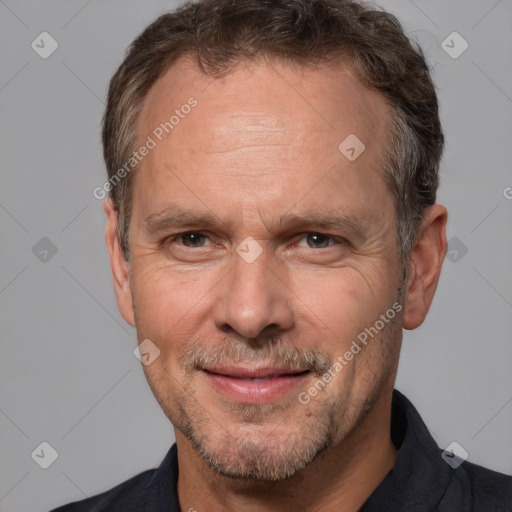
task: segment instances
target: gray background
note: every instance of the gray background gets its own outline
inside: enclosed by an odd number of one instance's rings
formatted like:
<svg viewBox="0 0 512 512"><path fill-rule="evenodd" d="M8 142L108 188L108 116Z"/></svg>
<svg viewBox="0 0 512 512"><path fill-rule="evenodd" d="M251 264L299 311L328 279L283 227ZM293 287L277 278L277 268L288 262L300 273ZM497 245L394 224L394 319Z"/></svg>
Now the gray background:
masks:
<svg viewBox="0 0 512 512"><path fill-rule="evenodd" d="M105 490L139 472L158 465L173 441L172 428L151 394L133 350L136 346L135 331L123 322L115 302L103 232L105 223L101 204L91 193L106 180L100 145L100 123L108 80L122 59L126 47L145 25L175 4L162 1L28 1L0 0L0 127L2 182L0 193L0 218L2 225L0 299L2 311L0 373L1 388L0 419L1 442L0 511L7 512L43 511ZM455 440L469 452L469 460L512 474L512 288L511 275L512 252L511 193L512 132L511 1L444 1L397 0L379 3L399 16L410 36L421 43L435 71L447 141L439 199L450 211L448 234L453 261L446 259L436 298L427 322L414 332L406 332L397 386L413 401L442 448ZM40 58L30 44L44 30L58 40L59 48L47 59ZM48 469L41 469L30 456L43 440L52 444L59 456ZM469 43L469 48L455 60L444 51L440 43L455 30ZM51 240L58 252L42 261L31 250L43 236Z"/></svg>

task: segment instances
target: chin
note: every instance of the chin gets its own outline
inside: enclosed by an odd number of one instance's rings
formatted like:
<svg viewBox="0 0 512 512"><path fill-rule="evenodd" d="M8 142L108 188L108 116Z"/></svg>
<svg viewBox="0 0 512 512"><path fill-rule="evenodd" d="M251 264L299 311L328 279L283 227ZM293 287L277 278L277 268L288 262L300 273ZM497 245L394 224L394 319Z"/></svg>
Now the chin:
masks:
<svg viewBox="0 0 512 512"><path fill-rule="evenodd" d="M336 430L336 422L333 416L318 416L310 415L298 418L296 414L277 415L274 421L269 420L260 424L243 422L217 424L211 420L190 422L182 415L183 423L178 428L200 456L216 473L232 479L265 482L274 482L289 478L306 467L333 443Z"/></svg>

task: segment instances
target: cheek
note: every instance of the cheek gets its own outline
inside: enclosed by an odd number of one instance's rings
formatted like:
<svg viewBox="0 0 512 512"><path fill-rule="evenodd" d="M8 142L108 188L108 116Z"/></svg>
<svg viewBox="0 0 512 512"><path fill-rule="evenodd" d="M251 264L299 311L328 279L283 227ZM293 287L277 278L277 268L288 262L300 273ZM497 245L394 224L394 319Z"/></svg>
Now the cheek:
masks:
<svg viewBox="0 0 512 512"><path fill-rule="evenodd" d="M324 274L302 275L292 288L298 298L299 309L306 318L316 319L319 328L325 330L332 342L332 352L337 352L348 344L363 330L374 323L378 316L389 307L387 297L384 289L379 290L370 283L369 279L354 269L346 267L336 271L330 270Z"/></svg>
<svg viewBox="0 0 512 512"><path fill-rule="evenodd" d="M191 326L201 325L202 313L202 305L207 299L209 279L203 273L193 276L189 275L185 278L181 273L165 267L156 267L152 265L133 273L135 277L133 289L136 322L139 337L148 338L155 342L164 353L167 349L170 342L174 345L185 342L194 334Z"/></svg>

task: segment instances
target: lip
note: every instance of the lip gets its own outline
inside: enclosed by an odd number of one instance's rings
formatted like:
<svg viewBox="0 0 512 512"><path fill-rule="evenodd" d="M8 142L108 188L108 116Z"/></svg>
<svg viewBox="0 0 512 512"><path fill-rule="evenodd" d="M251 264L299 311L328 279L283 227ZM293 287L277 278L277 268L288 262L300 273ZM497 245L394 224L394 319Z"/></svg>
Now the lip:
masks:
<svg viewBox="0 0 512 512"><path fill-rule="evenodd" d="M234 367L218 367L210 369L202 369L205 375L212 386L233 401L253 404L270 402L280 398L302 384L311 372L307 370L294 370L272 367L264 367L253 369Z"/></svg>

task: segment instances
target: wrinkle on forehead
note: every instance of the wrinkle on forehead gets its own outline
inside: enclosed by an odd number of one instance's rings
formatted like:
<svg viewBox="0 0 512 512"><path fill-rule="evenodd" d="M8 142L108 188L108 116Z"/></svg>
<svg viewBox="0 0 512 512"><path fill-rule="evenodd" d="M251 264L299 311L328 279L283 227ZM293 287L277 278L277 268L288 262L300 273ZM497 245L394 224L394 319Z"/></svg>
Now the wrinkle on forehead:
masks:
<svg viewBox="0 0 512 512"><path fill-rule="evenodd" d="M365 88L348 74L335 69L303 70L299 73L285 67L276 71L266 66L242 68L220 79L211 80L183 61L172 68L151 89L140 116L140 133L142 139L191 97L197 99L197 105L143 160L135 178L145 213L152 213L177 194L189 197L198 204L212 206L216 212L234 212L242 218L251 220L289 210L296 203L306 200L308 204L323 207L335 204L347 205L354 211L363 204L378 224L383 222L382 208L388 208L390 203L383 195L387 190L381 175L390 108L378 94ZM339 152L338 145L350 134L356 134L367 147L357 160L350 162Z"/></svg>
<svg viewBox="0 0 512 512"><path fill-rule="evenodd" d="M250 63L239 65L222 78L212 79L202 74L193 61L184 58L173 65L153 86L148 94L139 119L139 130L141 140L193 95L199 103L192 114L186 117L186 123L192 132L202 136L202 148L210 152L226 151L230 138L243 136L252 145L266 145L269 137L282 138L279 143L291 143L283 140L294 138L297 144L308 145L307 135L317 133L332 134L341 137L358 130L381 137L380 130L376 129L389 116L390 108L379 94L366 88L354 77L348 64L339 67L309 68L292 68L282 65ZM176 139L176 146L192 149L191 144L186 144L185 132L179 124L168 139ZM339 99L334 109L332 104L333 96Z"/></svg>

